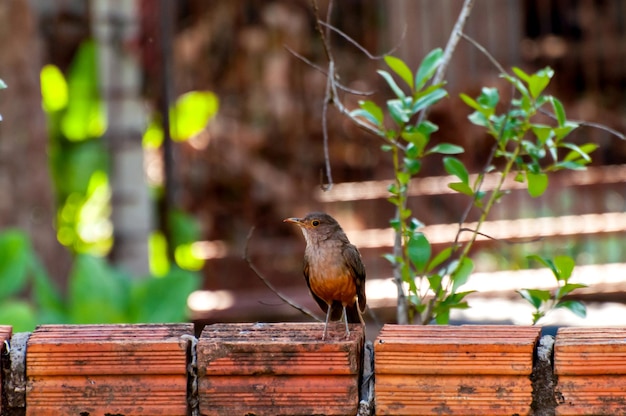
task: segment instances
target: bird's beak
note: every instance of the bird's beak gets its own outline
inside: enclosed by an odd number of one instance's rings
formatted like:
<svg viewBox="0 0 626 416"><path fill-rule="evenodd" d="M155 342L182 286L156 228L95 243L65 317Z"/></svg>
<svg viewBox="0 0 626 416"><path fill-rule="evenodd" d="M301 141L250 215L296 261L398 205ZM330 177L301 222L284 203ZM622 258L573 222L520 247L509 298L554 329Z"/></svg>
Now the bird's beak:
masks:
<svg viewBox="0 0 626 416"><path fill-rule="evenodd" d="M300 218L290 217L292 218L287 218L283 220L283 222L292 223L299 225L303 224L302 223L302 219Z"/></svg>

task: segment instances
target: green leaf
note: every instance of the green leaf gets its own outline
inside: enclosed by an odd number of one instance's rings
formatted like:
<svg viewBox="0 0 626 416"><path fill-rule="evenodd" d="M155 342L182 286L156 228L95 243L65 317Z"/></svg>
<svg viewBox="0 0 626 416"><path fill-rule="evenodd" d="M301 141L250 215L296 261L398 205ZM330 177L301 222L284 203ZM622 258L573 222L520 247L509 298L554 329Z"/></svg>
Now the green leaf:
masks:
<svg viewBox="0 0 626 416"><path fill-rule="evenodd" d="M580 147L572 143L562 143L561 146L569 149L574 152L578 154L579 158L581 158L588 162L591 162L591 159L587 152L583 151ZM572 160L574 159L569 159Z"/></svg>
<svg viewBox="0 0 626 416"><path fill-rule="evenodd" d="M565 111L563 105L560 100L556 98L551 96L549 99L552 105L558 124L560 127L564 126L566 122L566 118Z"/></svg>
<svg viewBox="0 0 626 416"><path fill-rule="evenodd" d="M39 324L51 324L67 322L68 321L66 308L62 297L54 283L48 275L44 267L37 258L33 258L32 264L33 282L33 295L40 312Z"/></svg>
<svg viewBox="0 0 626 416"><path fill-rule="evenodd" d="M512 67L512 70L515 75L524 82L528 84L530 81L530 75L528 74L520 68L518 67Z"/></svg>
<svg viewBox="0 0 626 416"><path fill-rule="evenodd" d="M405 81L412 91L414 88L414 84L412 72L405 62L400 59L393 56L388 55L384 57L384 59L388 66L401 78Z"/></svg>
<svg viewBox="0 0 626 416"><path fill-rule="evenodd" d="M387 105L390 115L396 124L401 126L408 122L410 118L410 116L406 110L401 100L392 99L387 101Z"/></svg>
<svg viewBox="0 0 626 416"><path fill-rule="evenodd" d="M468 120L472 123L479 126L489 128L491 124L487 117L485 115L478 111L476 111L468 116Z"/></svg>
<svg viewBox="0 0 626 416"><path fill-rule="evenodd" d="M29 239L23 231L15 229L11 229L5 231L0 234L0 299L6 298L17 293L23 289L27 283L31 249Z"/></svg>
<svg viewBox="0 0 626 416"><path fill-rule="evenodd" d="M565 156L564 161L573 161L582 158L587 161L591 161L589 154L596 150L599 146L594 143L589 143L579 146L571 145L577 147L575 148L569 147L573 149ZM582 155L587 155L585 156Z"/></svg>
<svg viewBox="0 0 626 416"><path fill-rule="evenodd" d="M427 136L425 135L414 126L407 126L401 134L402 138L414 146L413 148L416 154L410 154L409 155L407 151L407 156L414 158L419 157L423 154L424 149L429 140Z"/></svg>
<svg viewBox="0 0 626 416"><path fill-rule="evenodd" d="M558 141L562 139L571 133L571 132L579 127L579 124L574 122L568 121L564 121L566 122L562 126L554 128L555 135Z"/></svg>
<svg viewBox="0 0 626 416"><path fill-rule="evenodd" d="M441 308L437 308L435 315L435 321L437 325L447 325L449 322L449 318L450 308L448 307L439 307Z"/></svg>
<svg viewBox="0 0 626 416"><path fill-rule="evenodd" d="M104 259L86 255L80 255L76 259L70 275L69 288L69 316L72 323L78 324L101 323L120 323L128 321L128 309L129 277L110 267Z"/></svg>
<svg viewBox="0 0 626 416"><path fill-rule="evenodd" d="M402 185L405 185L409 183L410 179L410 174L407 172L397 172L397 178L398 182Z"/></svg>
<svg viewBox="0 0 626 416"><path fill-rule="evenodd" d="M67 106L62 116L60 128L64 136L70 141L78 142L102 136L105 132L107 127L107 121L105 105L101 98L99 89L100 81L98 76L97 53L96 43L92 40L87 40L81 44L73 60L68 73L67 82Z"/></svg>
<svg viewBox="0 0 626 416"><path fill-rule="evenodd" d="M588 287L587 285L583 284L575 284L567 283L557 289L555 296L556 299L560 299L577 289L582 288Z"/></svg>
<svg viewBox="0 0 626 416"><path fill-rule="evenodd" d="M429 287L432 291L436 293L441 290L443 277L439 274L432 274L427 277L429 283Z"/></svg>
<svg viewBox="0 0 626 416"><path fill-rule="evenodd" d="M459 154L464 152L463 147L456 145L448 143L441 143L434 146L427 151L426 154L431 154L435 153L444 154Z"/></svg>
<svg viewBox="0 0 626 416"><path fill-rule="evenodd" d="M5 89L7 88L7 84L1 79L0 80L0 89Z"/></svg>
<svg viewBox="0 0 626 416"><path fill-rule="evenodd" d="M532 124L531 129L534 134L542 145L545 144L548 139L554 136L554 131L552 127L547 125L539 124Z"/></svg>
<svg viewBox="0 0 626 416"><path fill-rule="evenodd" d="M554 263L551 259L546 258L536 255L531 255L527 256L528 261L529 260L533 260L538 262L550 269L555 277L558 277L559 273Z"/></svg>
<svg viewBox="0 0 626 416"><path fill-rule="evenodd" d="M363 109L355 109L348 114L352 118L356 118L360 117L363 118L374 125L378 126L380 124L379 123L375 116L369 112Z"/></svg>
<svg viewBox="0 0 626 416"><path fill-rule="evenodd" d="M131 291L130 313L130 322L146 322L150 323L167 322L181 322L187 320L187 297L200 286L200 279L197 273L182 270L174 267L165 277L152 277L134 281Z"/></svg>
<svg viewBox="0 0 626 416"><path fill-rule="evenodd" d="M422 133L422 134L428 138L429 138L431 134L435 132L439 129L437 125L427 120L423 120L417 127L417 130Z"/></svg>
<svg viewBox="0 0 626 416"><path fill-rule="evenodd" d="M431 246L427 239L423 233L417 232L410 237L407 246L408 256L418 273L423 272L428 261L431 255Z"/></svg>
<svg viewBox="0 0 626 416"><path fill-rule="evenodd" d="M54 112L64 109L68 103L68 86L65 78L60 69L56 66L49 64L44 66L40 72L40 81L43 107L46 112Z"/></svg>
<svg viewBox="0 0 626 416"><path fill-rule="evenodd" d="M450 276L453 283L451 291L452 294L455 294L458 288L465 284L468 280L474 267L473 261L467 257L463 257L459 264L455 269Z"/></svg>
<svg viewBox="0 0 626 416"><path fill-rule="evenodd" d="M469 184L469 174L466 168L462 162L458 159L454 157L448 156L443 158L443 162L445 170L451 175L455 176L461 180L465 184Z"/></svg>
<svg viewBox="0 0 626 416"><path fill-rule="evenodd" d="M503 74L502 77L512 84L522 95L523 99L525 99L529 100L529 92L520 79L511 76L511 75L507 74Z"/></svg>
<svg viewBox="0 0 626 416"><path fill-rule="evenodd" d="M431 78L434 74L441 63L443 57L443 53L442 49L438 48L431 51L422 61L416 73L415 78L415 89L420 90Z"/></svg>
<svg viewBox="0 0 626 416"><path fill-rule="evenodd" d="M522 289L517 291L520 296L529 302L535 309L539 309L543 303L549 300L551 296L550 291L546 290L534 289Z"/></svg>
<svg viewBox="0 0 626 416"><path fill-rule="evenodd" d="M551 78L554 74L554 72L551 68L547 67L530 76L528 83L530 93L533 98L537 98L542 93L549 83Z"/></svg>
<svg viewBox="0 0 626 416"><path fill-rule="evenodd" d="M547 188L548 184L548 178L547 174L543 173L538 173L526 172L526 177L528 184L528 192L530 196L535 197L539 197L544 193Z"/></svg>
<svg viewBox="0 0 626 416"><path fill-rule="evenodd" d="M493 88L483 87L480 95L477 100L478 104L480 105L482 109L490 109L489 114L493 114L493 111L497 105L499 101L499 92L497 88Z"/></svg>
<svg viewBox="0 0 626 416"><path fill-rule="evenodd" d="M384 117L382 109L378 105L372 101L368 100L364 101L360 101L359 104L362 110L369 114L369 117L365 117L369 120L371 116L371 121L376 125L382 125Z"/></svg>
<svg viewBox="0 0 626 416"><path fill-rule="evenodd" d="M449 259L452 253L452 247L446 247L446 248L440 251L427 266L426 272L430 272L431 271L440 265L445 261Z"/></svg>
<svg viewBox="0 0 626 416"><path fill-rule="evenodd" d="M391 74L386 71L382 70L378 70L377 73L382 76L394 93L399 99L403 99L407 97L406 96L405 94L402 90L397 84L393 78Z"/></svg>
<svg viewBox="0 0 626 416"><path fill-rule="evenodd" d="M431 92L417 99L414 103L411 109L412 113L415 114L424 109L433 105L440 100L448 95L446 91L442 89L436 89Z"/></svg>
<svg viewBox="0 0 626 416"><path fill-rule="evenodd" d="M559 302L554 306L557 308L564 308L568 309L576 315L582 318L586 318L586 308L584 304L579 301L571 300L567 300Z"/></svg>
<svg viewBox="0 0 626 416"><path fill-rule="evenodd" d="M460 97L464 103L465 102L470 108L471 108L479 112L482 112L483 108L478 102L466 94L461 92Z"/></svg>
<svg viewBox="0 0 626 416"><path fill-rule="evenodd" d="M25 301L19 300L4 300L0 309L0 322L5 325L11 325L14 333L19 332L28 332L33 330L37 324L37 320L35 311L32 305Z"/></svg>
<svg viewBox="0 0 626 416"><path fill-rule="evenodd" d="M554 171L562 169L577 170L585 170L587 166L584 166L590 162L585 161L581 159L577 159L579 160L571 161L566 161L555 164L551 167L551 170Z"/></svg>
<svg viewBox="0 0 626 416"><path fill-rule="evenodd" d="M455 182L453 183L449 183L448 186L451 189L462 194L472 197L474 197L474 193L470 186L466 183L459 182Z"/></svg>
<svg viewBox="0 0 626 416"><path fill-rule="evenodd" d="M575 266L575 261L571 257L562 255L554 257L553 263L557 272L556 275L557 279L567 281L571 276Z"/></svg>
<svg viewBox="0 0 626 416"><path fill-rule="evenodd" d="M410 175L414 175L418 174L421 169L421 160L416 159L404 158L404 162L407 170Z"/></svg>
<svg viewBox="0 0 626 416"><path fill-rule="evenodd" d="M170 110L171 126L170 130L173 141L183 141L187 140L201 132L206 126L209 121L216 115L219 107L219 101L216 95L209 91L191 91L180 96L176 101L174 107Z"/></svg>

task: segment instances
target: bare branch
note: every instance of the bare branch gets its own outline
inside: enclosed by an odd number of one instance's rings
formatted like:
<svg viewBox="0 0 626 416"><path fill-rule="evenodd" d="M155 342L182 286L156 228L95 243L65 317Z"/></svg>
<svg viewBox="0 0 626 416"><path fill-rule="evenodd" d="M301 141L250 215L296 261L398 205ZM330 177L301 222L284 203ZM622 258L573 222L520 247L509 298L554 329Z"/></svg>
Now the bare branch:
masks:
<svg viewBox="0 0 626 416"><path fill-rule="evenodd" d="M581 126L596 128L605 131L613 135L622 140L626 140L626 136L622 133L614 129L602 124L598 123L579 120L569 120ZM556 116L552 113L542 108L538 109L542 114L546 115L555 120L556 120Z"/></svg>
<svg viewBox="0 0 626 416"><path fill-rule="evenodd" d="M570 120L575 123L576 123L581 126L583 126L595 128L605 131L617 137L622 140L626 140L626 136L622 133L614 129L602 124L593 122L574 120Z"/></svg>
<svg viewBox="0 0 626 416"><path fill-rule="evenodd" d="M250 268L265 285L270 290L286 303L295 309L308 316L318 321L322 321L309 310L296 304L285 296L272 285L267 278L266 279L253 263L248 254L249 243L252 237L255 228L253 226L249 232L247 236L246 241L243 257L246 261Z"/></svg>
<svg viewBox="0 0 626 416"><path fill-rule="evenodd" d="M290 53L300 60L307 64L309 66L323 74L323 75L328 76L328 72L305 57L292 49L288 46L284 44L284 48ZM350 94L354 95L367 96L373 95L375 91L361 91L347 87L336 80L334 82L338 89Z"/></svg>
<svg viewBox="0 0 626 416"><path fill-rule="evenodd" d="M327 118L329 101L332 100L332 85L333 81L330 75L328 76L326 86L325 97L322 110L322 124L323 144L324 156L326 171L327 184L322 183L321 181L320 186L323 191L328 191L333 187L332 171L330 161L328 139L328 131ZM329 65L330 73L333 73L332 65Z"/></svg>
<svg viewBox="0 0 626 416"><path fill-rule="evenodd" d="M543 237L534 237L515 241L508 239L499 239L482 232L481 232L476 229L469 228L465 227L459 228L459 233L464 232L470 232L486 238L493 241L497 242L511 245L526 244L540 241L544 239Z"/></svg>
<svg viewBox="0 0 626 416"><path fill-rule="evenodd" d="M384 58L384 56L388 55L396 51L400 47L400 42L389 51L381 55L372 55L369 51L348 35L344 32L334 26L322 21L318 21L318 25L319 24L336 33L346 40L370 59L373 60L379 60ZM406 26L405 24L401 38L403 40L405 36L406 32Z"/></svg>
<svg viewBox="0 0 626 416"><path fill-rule="evenodd" d="M431 85L437 85L443 82L447 68L448 67L460 38L463 32L463 29L468 19L474 4L474 0L465 0L445 48L443 55L441 64L439 66L431 83ZM418 125L426 119L429 107L425 107L420 113L416 125Z"/></svg>
<svg viewBox="0 0 626 416"><path fill-rule="evenodd" d="M437 71L433 79L432 85L436 85L441 83L445 77L445 73L461 36L463 32L463 29L468 19L474 4L474 0L465 0L447 44L443 55L442 62Z"/></svg>
<svg viewBox="0 0 626 416"><path fill-rule="evenodd" d="M501 64L488 52L486 48L482 46L482 45L472 38L464 33L461 33L461 37L473 45L477 49L487 57L488 59L496 68L501 74L507 74L507 72Z"/></svg>

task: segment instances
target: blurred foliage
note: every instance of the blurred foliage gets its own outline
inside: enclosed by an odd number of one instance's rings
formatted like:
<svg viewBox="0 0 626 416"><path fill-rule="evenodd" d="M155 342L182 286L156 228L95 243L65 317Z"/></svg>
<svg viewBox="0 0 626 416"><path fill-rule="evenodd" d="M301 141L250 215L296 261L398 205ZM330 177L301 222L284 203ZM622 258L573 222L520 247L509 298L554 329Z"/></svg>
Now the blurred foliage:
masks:
<svg viewBox="0 0 626 416"><path fill-rule="evenodd" d="M82 43L65 77L57 66L47 65L40 72L42 106L47 115L49 138L49 160L57 208L57 239L73 253L74 261L69 277L67 294L63 295L51 280L35 252L27 235L22 230L10 229L0 234L0 323L13 325L15 331L32 330L37 324L56 323L86 324L98 323L177 322L187 318L186 302L188 294L200 286L201 278L198 272L205 262L194 254L193 245L200 237L200 224L189 215L179 210L171 210L168 220L172 241L168 241L156 231L149 239L151 275L138 279L109 264L105 258L113 246L113 224L111 220L111 189L109 183L109 155L103 137L106 130L106 112L99 90L95 43L91 40ZM170 113L172 138L177 141L187 140L201 132L217 111L219 103L214 93L193 91L179 97ZM162 127L158 117L150 125L143 140L146 148L158 149L163 141ZM170 244L175 258L173 263L167 258ZM0 89L7 86L0 80Z"/></svg>
<svg viewBox="0 0 626 416"><path fill-rule="evenodd" d="M63 296L47 274L31 245L28 237L22 230L12 229L0 233L0 309L0 323L13 325L16 332L32 330L37 324L62 323L78 324L95 323L139 323L180 322L186 319L186 301L188 294L199 287L199 275L173 266L165 276L157 278L134 279L119 269L110 266L104 259L87 254L80 254L76 256L69 278L67 296Z"/></svg>
<svg viewBox="0 0 626 416"><path fill-rule="evenodd" d="M106 119L105 108L98 92L98 74L96 64L96 49L93 41L86 41L79 48L68 72L67 81L59 68L47 64L40 73L43 108L46 112L48 121L50 166L57 204L57 239L74 253L85 253L100 256L106 255L111 249L113 242L113 228L110 219L110 199L111 193L108 181L108 153L102 137L106 130Z"/></svg>
<svg viewBox="0 0 626 416"><path fill-rule="evenodd" d="M216 95L209 91L191 91L180 96L176 101L170 110L169 116L170 122L170 136L175 141L186 141L199 133L205 128L207 123L216 115L219 107L219 101ZM155 116L150 123L143 137L143 145L147 148L158 148L162 145L164 138L162 123L160 116Z"/></svg>

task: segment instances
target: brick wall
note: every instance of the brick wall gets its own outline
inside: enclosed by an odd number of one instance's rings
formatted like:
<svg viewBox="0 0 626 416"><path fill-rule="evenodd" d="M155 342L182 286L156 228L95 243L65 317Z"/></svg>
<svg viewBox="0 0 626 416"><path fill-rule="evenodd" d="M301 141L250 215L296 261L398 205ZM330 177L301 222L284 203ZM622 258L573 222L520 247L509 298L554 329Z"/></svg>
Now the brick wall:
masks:
<svg viewBox="0 0 626 416"><path fill-rule="evenodd" d="M363 328L354 324L348 337L332 323L329 340L321 341L322 324L275 323L257 324L216 324L205 327L199 338L195 338L192 324L122 325L44 325L29 333L12 334L10 326L0 326L0 339L3 343L1 380L2 396L0 411L2 415L240 415L313 414L338 415L512 415L612 415L626 413L623 389L626 373L626 328L561 328L555 338L541 335L541 328L517 326L409 326L385 325L374 342L365 342Z"/></svg>

